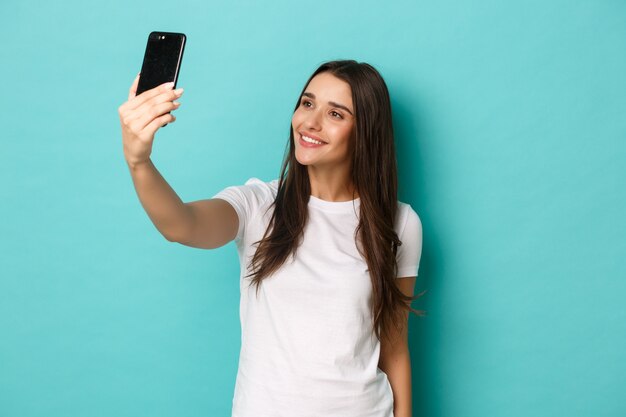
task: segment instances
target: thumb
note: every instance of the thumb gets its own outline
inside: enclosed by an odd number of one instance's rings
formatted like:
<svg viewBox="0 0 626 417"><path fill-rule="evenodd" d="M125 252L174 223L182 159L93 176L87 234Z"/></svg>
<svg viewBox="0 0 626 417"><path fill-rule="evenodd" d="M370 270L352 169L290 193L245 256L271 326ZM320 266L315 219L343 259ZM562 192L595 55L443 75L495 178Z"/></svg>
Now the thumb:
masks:
<svg viewBox="0 0 626 417"><path fill-rule="evenodd" d="M138 83L140 76L140 72L135 78L132 85L131 86L129 92L128 100L132 99L136 94Z"/></svg>

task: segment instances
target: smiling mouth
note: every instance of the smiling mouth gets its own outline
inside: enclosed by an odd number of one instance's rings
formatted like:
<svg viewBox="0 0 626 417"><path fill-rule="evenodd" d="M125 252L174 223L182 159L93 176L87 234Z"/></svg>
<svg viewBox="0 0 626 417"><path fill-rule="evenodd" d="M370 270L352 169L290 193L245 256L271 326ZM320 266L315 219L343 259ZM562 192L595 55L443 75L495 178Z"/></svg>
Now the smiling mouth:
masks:
<svg viewBox="0 0 626 417"><path fill-rule="evenodd" d="M320 141L312 138L303 134L301 134L301 139L305 142L313 144L321 145L326 143L327 142Z"/></svg>

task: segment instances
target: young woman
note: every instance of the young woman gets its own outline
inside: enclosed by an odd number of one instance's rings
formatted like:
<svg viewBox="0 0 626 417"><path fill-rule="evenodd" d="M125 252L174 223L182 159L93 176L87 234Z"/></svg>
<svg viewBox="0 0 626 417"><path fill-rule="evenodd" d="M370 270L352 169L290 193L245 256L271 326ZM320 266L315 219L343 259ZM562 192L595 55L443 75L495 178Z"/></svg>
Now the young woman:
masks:
<svg viewBox="0 0 626 417"><path fill-rule="evenodd" d="M233 417L302 417L306 416L411 417L411 372L407 333L408 312L423 313L410 307L422 249L422 227L417 213L407 204L397 201L396 160L389 93L381 75L369 64L348 60L323 63L310 77L299 96L291 122L288 148L278 179L267 182L252 177L243 185L227 187L209 199L184 204L151 163L150 154L155 132L164 124L176 121L169 112L178 108L181 91L164 84L135 97L137 78L131 87L128 100L119 107L125 156L140 201L158 230L170 241L197 248L216 249L235 239L241 264L240 278L242 343L233 403Z"/></svg>

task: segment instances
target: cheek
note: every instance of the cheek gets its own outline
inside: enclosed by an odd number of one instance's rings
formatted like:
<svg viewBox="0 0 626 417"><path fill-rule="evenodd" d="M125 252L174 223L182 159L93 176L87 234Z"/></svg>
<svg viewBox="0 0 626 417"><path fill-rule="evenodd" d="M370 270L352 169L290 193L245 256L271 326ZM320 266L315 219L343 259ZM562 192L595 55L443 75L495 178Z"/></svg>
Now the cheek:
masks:
<svg viewBox="0 0 626 417"><path fill-rule="evenodd" d="M349 128L343 127L339 129L338 129L335 136L341 139L341 144L347 147L349 145L350 141L351 133L351 129Z"/></svg>
<svg viewBox="0 0 626 417"><path fill-rule="evenodd" d="M298 127L302 122L302 117L301 113L297 110L296 110L293 115L292 118L292 126L294 129Z"/></svg>

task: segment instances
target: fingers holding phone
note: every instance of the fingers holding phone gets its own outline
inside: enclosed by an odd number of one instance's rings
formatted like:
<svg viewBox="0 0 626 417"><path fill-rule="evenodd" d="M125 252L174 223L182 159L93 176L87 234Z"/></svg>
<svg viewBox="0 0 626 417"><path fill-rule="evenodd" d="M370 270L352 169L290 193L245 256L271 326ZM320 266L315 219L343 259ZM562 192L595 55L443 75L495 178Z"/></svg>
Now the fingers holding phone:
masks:
<svg viewBox="0 0 626 417"><path fill-rule="evenodd" d="M183 88L173 90L173 83L166 83L144 92L139 95L135 95L137 79L129 89L129 100L122 104L118 110L122 131L123 147L126 160L130 163L135 164L145 162L149 159L155 134L158 129L168 123L172 123L177 119L171 112L180 107L180 102L176 101L183 94Z"/></svg>
<svg viewBox="0 0 626 417"><path fill-rule="evenodd" d="M174 101L180 98L183 92L183 88L173 89L173 82L168 82L154 88L146 91L137 96L132 97L126 104L128 111L133 113L133 119L137 118L143 120L142 129L156 118L164 113L176 109L180 106L180 102Z"/></svg>

